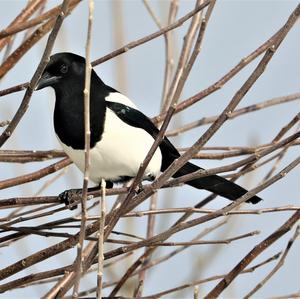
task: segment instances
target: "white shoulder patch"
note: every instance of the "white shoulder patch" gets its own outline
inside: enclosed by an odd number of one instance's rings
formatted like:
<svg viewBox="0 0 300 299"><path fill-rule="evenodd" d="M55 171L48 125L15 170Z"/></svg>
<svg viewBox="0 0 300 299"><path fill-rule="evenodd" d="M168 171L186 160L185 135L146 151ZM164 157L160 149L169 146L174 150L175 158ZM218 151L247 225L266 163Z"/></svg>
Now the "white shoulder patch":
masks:
<svg viewBox="0 0 300 299"><path fill-rule="evenodd" d="M106 98L107 101L120 103L130 107L136 109L137 107L129 98L122 94L118 92L111 92Z"/></svg>

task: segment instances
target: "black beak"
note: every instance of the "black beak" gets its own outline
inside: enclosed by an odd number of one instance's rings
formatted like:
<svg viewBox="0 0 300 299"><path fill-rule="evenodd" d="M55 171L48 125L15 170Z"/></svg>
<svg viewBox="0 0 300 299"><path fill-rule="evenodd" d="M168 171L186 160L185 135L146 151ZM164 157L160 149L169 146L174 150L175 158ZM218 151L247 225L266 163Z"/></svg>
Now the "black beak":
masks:
<svg viewBox="0 0 300 299"><path fill-rule="evenodd" d="M59 81L61 77L59 76L54 76L50 74L46 71L47 72L44 72L37 85L35 90L39 90L49 86L51 86Z"/></svg>

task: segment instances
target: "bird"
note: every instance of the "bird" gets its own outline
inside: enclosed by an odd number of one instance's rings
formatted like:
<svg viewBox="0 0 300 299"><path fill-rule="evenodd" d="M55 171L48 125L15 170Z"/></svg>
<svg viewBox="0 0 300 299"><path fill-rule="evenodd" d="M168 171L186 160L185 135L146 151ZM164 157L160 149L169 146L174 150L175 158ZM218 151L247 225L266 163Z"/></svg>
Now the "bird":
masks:
<svg viewBox="0 0 300 299"><path fill-rule="evenodd" d="M105 84L92 67L90 82L90 158L89 180L100 186L103 178L106 182L107 188L112 188L115 183L124 183L135 177L140 167L159 132L159 130L151 120L143 113L137 107L130 99L115 89ZM54 131L64 151L79 169L83 172L85 164L84 92L86 58L70 52L60 52L51 56L37 85L36 90L52 87L55 93L54 120ZM237 184L217 175L211 175L206 177L196 178L184 183L198 189L204 189L233 201L245 194L247 190ZM180 154L168 138L164 137L154 154L144 173L143 180L153 181L157 177L171 165L173 161L179 158ZM203 169L188 161L172 176L176 178ZM59 198L68 205L70 201L72 191L81 189L71 189L60 193ZM259 196L255 195L247 201L254 204L262 200Z"/></svg>

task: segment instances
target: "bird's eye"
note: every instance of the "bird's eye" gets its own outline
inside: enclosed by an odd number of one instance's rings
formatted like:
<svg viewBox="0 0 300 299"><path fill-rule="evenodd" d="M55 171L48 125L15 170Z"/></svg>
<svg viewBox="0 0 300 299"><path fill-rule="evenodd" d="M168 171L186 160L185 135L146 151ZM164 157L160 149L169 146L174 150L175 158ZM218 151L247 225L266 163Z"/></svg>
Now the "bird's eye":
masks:
<svg viewBox="0 0 300 299"><path fill-rule="evenodd" d="M66 64L62 64L60 67L60 72L64 74L67 73L68 69L68 66Z"/></svg>

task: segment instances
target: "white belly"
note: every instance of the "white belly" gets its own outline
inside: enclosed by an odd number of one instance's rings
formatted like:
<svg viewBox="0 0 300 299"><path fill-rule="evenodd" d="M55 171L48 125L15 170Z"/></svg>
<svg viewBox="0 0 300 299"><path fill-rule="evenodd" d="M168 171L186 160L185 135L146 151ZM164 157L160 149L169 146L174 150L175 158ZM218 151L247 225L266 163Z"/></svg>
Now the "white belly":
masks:
<svg viewBox="0 0 300 299"><path fill-rule="evenodd" d="M91 162L90 169L90 180L96 183L100 183L102 178L106 180L117 181L124 176L135 177L140 166L140 165L144 160L154 141L153 137L144 130L130 126L122 121L109 109L107 110L104 130L101 141L96 144L90 151L90 158ZM162 157L160 149L158 148L155 153L146 170L144 175L144 179L150 176L156 177L160 171ZM75 150L72 148L61 143L65 152L81 171L84 171L84 150Z"/></svg>

